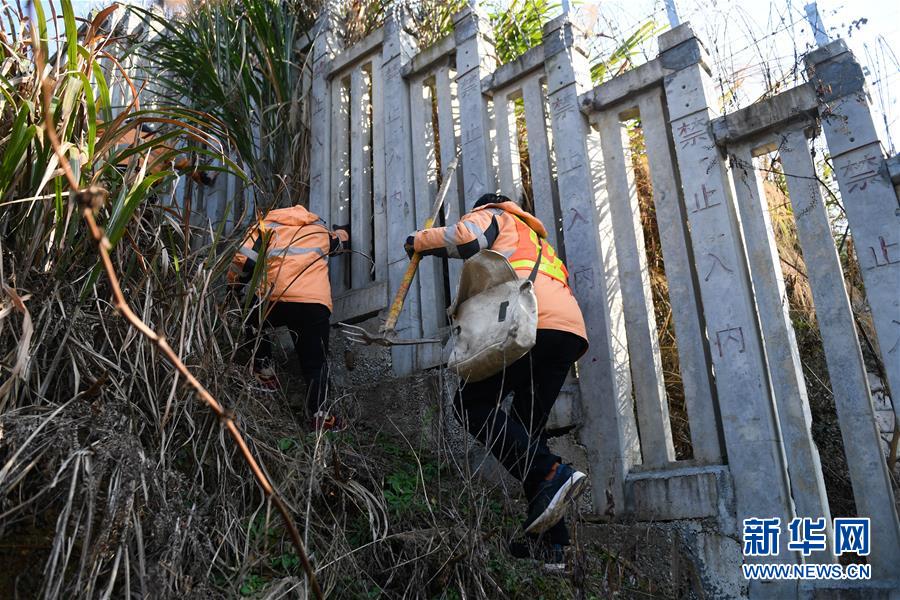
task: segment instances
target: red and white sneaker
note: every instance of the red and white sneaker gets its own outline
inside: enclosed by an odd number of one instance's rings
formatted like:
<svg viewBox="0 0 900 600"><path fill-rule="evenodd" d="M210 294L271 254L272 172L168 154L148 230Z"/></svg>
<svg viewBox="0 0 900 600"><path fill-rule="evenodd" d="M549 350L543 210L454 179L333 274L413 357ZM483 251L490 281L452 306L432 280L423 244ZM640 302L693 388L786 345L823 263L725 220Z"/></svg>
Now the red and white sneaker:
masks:
<svg viewBox="0 0 900 600"><path fill-rule="evenodd" d="M346 429L346 424L343 419L337 416L328 414L322 411L319 411L314 414L311 420L311 428L315 431L322 431L339 432Z"/></svg>
<svg viewBox="0 0 900 600"><path fill-rule="evenodd" d="M255 387L265 392L274 392L280 390L280 384L274 369L270 367L257 368L253 367L253 373L255 381Z"/></svg>

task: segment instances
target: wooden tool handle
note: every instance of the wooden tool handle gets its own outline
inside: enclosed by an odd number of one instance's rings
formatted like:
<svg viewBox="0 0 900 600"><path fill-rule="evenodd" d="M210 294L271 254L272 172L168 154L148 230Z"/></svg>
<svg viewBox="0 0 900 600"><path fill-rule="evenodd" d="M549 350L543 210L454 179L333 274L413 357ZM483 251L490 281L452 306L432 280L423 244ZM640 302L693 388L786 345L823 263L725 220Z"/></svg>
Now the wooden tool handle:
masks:
<svg viewBox="0 0 900 600"><path fill-rule="evenodd" d="M386 335L392 333L396 325L406 297L422 257L419 253L414 253L412 257L391 305L387 318L381 329L382 333ZM431 214L424 223L423 229L430 229L437 218L449 188L450 181L454 174L459 158L454 158L447 168L443 181L435 199Z"/></svg>
<svg viewBox="0 0 900 600"><path fill-rule="evenodd" d="M381 330L386 333L393 331L395 327L402 309L404 302L422 257L419 253L415 253L412 257L391 305L387 318Z"/></svg>

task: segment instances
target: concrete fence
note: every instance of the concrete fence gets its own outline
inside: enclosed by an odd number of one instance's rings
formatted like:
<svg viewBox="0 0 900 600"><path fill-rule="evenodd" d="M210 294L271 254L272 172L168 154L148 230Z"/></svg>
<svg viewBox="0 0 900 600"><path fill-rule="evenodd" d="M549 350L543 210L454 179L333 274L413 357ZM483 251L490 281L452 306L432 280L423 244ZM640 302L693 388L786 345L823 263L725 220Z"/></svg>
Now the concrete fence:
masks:
<svg viewBox="0 0 900 600"><path fill-rule="evenodd" d="M423 222L452 157L461 155L440 219L453 223L483 192L498 191L520 200L524 195L523 174L532 180L526 206L544 222L570 273L570 284L584 312L591 345L571 379L577 408L554 418L576 420L579 441L587 448L595 513L658 521L726 516L735 532L745 517L830 517L819 452L813 441L807 392L758 158L773 153L780 159L822 339L858 514L872 520L873 548L868 560L877 579L890 582L900 576L900 527L860 342L811 149L813 137L824 135L860 268L889 388L900 394L900 206L892 181L900 181L900 161L886 159L877 138L860 67L840 39L807 55L807 83L721 117L705 50L687 23L659 36L659 57L594 87L576 29L564 16L545 24L543 42L512 63L496 66L487 19L473 8L455 16L453 33L423 49L399 15L350 48L342 48L332 24L324 17L312 44L310 209L335 225L350 224L355 254L331 260L336 321L363 320L385 309L407 265L402 241ZM639 121L644 143L690 430L691 460L676 459L648 263L635 178L629 125ZM459 262L424 261L398 326L401 337L434 337L442 334L461 268ZM400 377L441 364L440 344L393 348L393 371ZM751 596L795 597L796 583L752 583ZM782 545L779 555L752 560L786 562L834 562L830 552L805 558Z"/></svg>
<svg viewBox="0 0 900 600"><path fill-rule="evenodd" d="M546 24L543 44L497 68L486 18L471 8L456 15L453 33L422 50L399 16L352 47L343 49L326 22L313 45L311 209L335 224L349 223L357 254L332 261L337 320L363 319L384 309L407 264L401 242L424 220L451 158L461 155L441 218L452 223L484 192L497 190L516 199L524 198L523 173L531 177L529 207L546 225L571 274L570 282L584 312L592 347L577 368L579 439L587 448L595 512L657 520L715 517L727 503L737 523L748 517L830 516L818 451L812 439L810 408L758 161L761 154L776 153L780 159L820 327L858 513L873 520L874 546L869 560L878 579L896 578L900 558L900 528L853 315L811 151L811 137L824 132L859 261L890 389L900 390L900 215L890 169L876 137L860 67L840 40L807 55L808 82L727 116L719 116L705 50L687 24L661 35L659 57L594 88L576 31L564 16ZM691 435L692 460L676 460L628 130L637 119L644 139ZM457 262L424 261L399 327L402 337L440 336L460 271ZM393 349L393 371L404 375L441 364L440 345ZM783 547L773 561L798 562L805 559ZM795 588L768 583L764 593L792 593ZM835 557L821 552L813 560L832 562Z"/></svg>

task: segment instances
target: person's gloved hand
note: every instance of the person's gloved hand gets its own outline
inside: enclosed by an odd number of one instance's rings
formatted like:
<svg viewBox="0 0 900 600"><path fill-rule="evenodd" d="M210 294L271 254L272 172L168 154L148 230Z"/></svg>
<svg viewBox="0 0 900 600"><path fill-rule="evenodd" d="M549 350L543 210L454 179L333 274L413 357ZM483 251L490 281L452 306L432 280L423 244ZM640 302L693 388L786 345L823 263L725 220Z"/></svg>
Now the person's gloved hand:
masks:
<svg viewBox="0 0 900 600"><path fill-rule="evenodd" d="M404 249L410 259L412 258L415 252L414 241L414 234L410 234L406 239L404 245Z"/></svg>

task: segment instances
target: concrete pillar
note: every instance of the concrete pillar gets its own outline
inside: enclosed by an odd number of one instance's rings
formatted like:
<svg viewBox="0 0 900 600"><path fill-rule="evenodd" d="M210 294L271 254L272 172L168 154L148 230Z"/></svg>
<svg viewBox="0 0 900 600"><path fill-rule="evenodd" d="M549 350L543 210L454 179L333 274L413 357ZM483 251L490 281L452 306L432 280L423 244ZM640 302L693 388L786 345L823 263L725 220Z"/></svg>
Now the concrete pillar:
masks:
<svg viewBox="0 0 900 600"><path fill-rule="evenodd" d="M416 41L407 31L411 28L405 22L409 17L399 8L388 19L384 26L384 39L382 53L382 77L384 93L383 109L385 117L384 142L386 181L386 218L388 226L387 252L388 270L388 288L392 293L397 289L408 265L408 258L403 248L405 237L417 229L413 189L411 121L410 114L409 88L402 74L402 67L417 53ZM421 310L418 286L411 285L396 330L399 338L421 337ZM398 376L410 375L415 367L415 346L396 346L391 349L393 371Z"/></svg>
<svg viewBox="0 0 900 600"><path fill-rule="evenodd" d="M310 166L310 187L309 210L325 219L329 219L330 211L330 162L331 146L330 142L331 132L331 97L329 89L328 73L331 61L341 44L336 29L336 23L332 12L326 9L322 14L317 25L318 32L312 51L311 115L310 124L311 145Z"/></svg>
<svg viewBox="0 0 900 600"><path fill-rule="evenodd" d="M425 74L409 79L410 99L411 133L416 151L413 156L413 180L416 205L416 213L421 221L424 215L430 213L438 190L436 146L435 134L432 119L432 92L430 86L425 85ZM443 276L440 261L433 258L421 261L416 277L420 295L422 332L425 337L437 337L446 320Z"/></svg>
<svg viewBox="0 0 900 600"><path fill-rule="evenodd" d="M852 234L891 390L895 413L900 414L900 243L900 203L894 191L872 118L862 70L841 39L808 54L806 58L807 70L821 105L822 123ZM884 460L867 379L834 245L829 243L820 253L834 264L830 272L835 279L829 286L824 276L819 288L813 287L817 315L825 346L838 415L859 516L871 518L873 548L869 560L876 578L897 578L900 570L900 527L889 474ZM827 220L816 186L810 190L808 207L795 210L799 232L802 223L818 216L820 229L830 234ZM813 163L804 145L800 158L808 168ZM838 290L840 297L826 303ZM808 244L817 238L811 233ZM814 274L810 267L811 283Z"/></svg>
<svg viewBox="0 0 900 600"><path fill-rule="evenodd" d="M651 93L639 96L638 105L652 183L652 193L663 256L674 325L686 406L689 417L693 458L702 464L722 464L723 451L717 405L714 395L710 356L702 320L702 310L696 278L693 274L686 217L675 169L674 148L671 143L662 89L658 88Z"/></svg>
<svg viewBox="0 0 900 600"><path fill-rule="evenodd" d="M523 82L522 92L528 142L529 162L532 172L532 189L535 215L541 220L548 232L547 241L556 249L559 245L559 218L555 207L556 201L553 180L550 148L551 144L547 130L548 125L545 114L545 100L540 80L536 77L531 77Z"/></svg>
<svg viewBox="0 0 900 600"><path fill-rule="evenodd" d="M350 98L350 160L351 236L357 249L364 254L355 253L350 256L351 284L354 289L362 289L371 285L372 259L368 257L373 240L373 232L372 228L373 216L371 158L372 148L370 144L371 126L368 113L372 98L369 91L365 73L362 66L356 66L351 73Z"/></svg>
<svg viewBox="0 0 900 600"><path fill-rule="evenodd" d="M449 64L443 64L436 69L435 76L435 87L438 110L438 133L441 141L440 150L442 177L447 177L448 166L459 153L459 141L457 137L458 107L455 103L456 98L455 91L451 88L450 69ZM451 174L452 180L449 185L443 209L445 223L454 223L459 221L461 208L461 189L459 184L462 180L457 169ZM450 302L455 298L461 274L463 263L458 260L449 260L447 265L450 291Z"/></svg>
<svg viewBox="0 0 900 600"><path fill-rule="evenodd" d="M550 118L555 151L565 251L571 286L583 312L591 347L577 364L584 422L580 432L581 441L587 447L595 511L614 515L624 511L624 480L631 466L639 461L640 454L632 398L625 330L609 206L603 201L602 183L593 176L602 174L600 146L578 106L578 95L591 86L586 56L576 45L574 27L565 15L546 24L544 28L544 48Z"/></svg>
<svg viewBox="0 0 900 600"><path fill-rule="evenodd" d="M629 360L633 376L633 384L640 434L642 465L651 468L661 468L674 461L675 457L663 371L642 224L634 175L629 166L625 150L628 144L627 130L617 111L610 110L592 114L591 121L599 130L606 183L604 201L609 207L613 226L619 277L622 292L624 316L626 324Z"/></svg>
<svg viewBox="0 0 900 600"><path fill-rule="evenodd" d="M387 282L388 227L386 215L386 200L385 145L384 96L382 70L382 58L378 54L372 58L371 69L371 92L372 104L371 108L372 122L372 195L374 219L374 238L375 282Z"/></svg>
<svg viewBox="0 0 900 600"><path fill-rule="evenodd" d="M862 69L841 39L808 54L805 60L809 78L815 89L822 108L822 123L851 230L884 362L895 413L900 417L900 203L893 187L873 121Z"/></svg>
<svg viewBox="0 0 900 600"><path fill-rule="evenodd" d="M465 211L469 211L481 194L496 191L496 175L493 168L490 120L487 101L481 90L481 79L493 71L496 65L492 43L489 39L490 25L488 19L479 9L469 6L455 15L454 20L456 48L456 73L457 93L460 111L461 145L461 163L462 167Z"/></svg>
<svg viewBox="0 0 900 600"><path fill-rule="evenodd" d="M709 275L700 279L699 284L714 369L727 456L735 487L738 522L751 517L779 517L784 527L794 515L780 432L769 381L738 218L724 164L710 133L710 121L715 115L716 94L704 59L705 51L686 23L660 36L659 43L662 63L673 72L665 76L664 85L671 127L685 200L692 245L697 271ZM796 596L796 583L760 582L750 583L752 596L772 598ZM776 556L745 559L749 561L796 562L796 556L782 543Z"/></svg>
<svg viewBox="0 0 900 600"><path fill-rule="evenodd" d="M755 299L764 338L770 377L779 417L793 498L798 516L825 517L827 522L826 532L829 542L833 541L830 514L818 450L812 438L812 420L799 352L790 315L790 306L788 301L765 193L753 163L752 150L754 143L729 148L728 152L735 160L732 171L755 293ZM806 561L835 562L831 552L817 552L808 557Z"/></svg>

